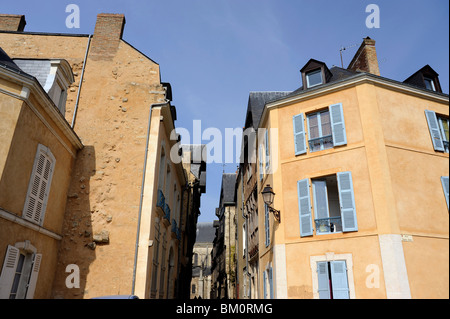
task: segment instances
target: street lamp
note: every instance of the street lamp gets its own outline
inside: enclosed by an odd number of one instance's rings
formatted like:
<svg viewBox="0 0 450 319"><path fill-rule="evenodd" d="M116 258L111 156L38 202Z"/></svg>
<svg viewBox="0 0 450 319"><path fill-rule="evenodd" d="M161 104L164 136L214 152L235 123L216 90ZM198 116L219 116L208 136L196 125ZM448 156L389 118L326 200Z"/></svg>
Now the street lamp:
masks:
<svg viewBox="0 0 450 319"><path fill-rule="evenodd" d="M265 186L265 187L261 193L262 194L264 203L268 206L269 210L273 213L275 219L280 223L281 221L280 215L280 211L275 209L271 206L273 202L275 193L273 192L272 188L269 184Z"/></svg>

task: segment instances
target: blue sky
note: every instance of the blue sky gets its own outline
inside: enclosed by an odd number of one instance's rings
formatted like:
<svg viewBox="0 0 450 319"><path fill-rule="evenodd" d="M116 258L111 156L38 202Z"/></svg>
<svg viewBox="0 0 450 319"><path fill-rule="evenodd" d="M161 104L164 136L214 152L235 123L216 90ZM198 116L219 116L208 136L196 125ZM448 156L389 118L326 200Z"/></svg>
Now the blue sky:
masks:
<svg viewBox="0 0 450 319"><path fill-rule="evenodd" d="M70 0L28 1L14 0L1 3L0 13L25 14L27 23L25 31L93 34L97 13L125 13L126 24L123 38L160 65L162 81L171 83L173 91L173 103L177 108L178 119L176 125L192 132L193 120L201 120L202 128L215 127L224 132L224 128L236 128L244 126L249 91L293 91L301 85L300 70L311 57L324 62L329 66L340 65L339 48L356 45L344 52L344 68L349 63L364 37L368 36L376 40L381 76L402 81L428 63L439 75L444 93L449 93L449 2L445 0L399 0L393 1L381 0L188 0L141 1L137 0L122 1L112 0L92 1ZM214 208L218 206L222 171L234 172L238 164L209 164L207 170L207 192L202 198L200 222L212 221L215 217ZM66 6L71 3L79 5L81 21L79 29L66 29ZM368 15L365 11L367 4L378 4L380 11L380 28L367 29L365 22Z"/></svg>

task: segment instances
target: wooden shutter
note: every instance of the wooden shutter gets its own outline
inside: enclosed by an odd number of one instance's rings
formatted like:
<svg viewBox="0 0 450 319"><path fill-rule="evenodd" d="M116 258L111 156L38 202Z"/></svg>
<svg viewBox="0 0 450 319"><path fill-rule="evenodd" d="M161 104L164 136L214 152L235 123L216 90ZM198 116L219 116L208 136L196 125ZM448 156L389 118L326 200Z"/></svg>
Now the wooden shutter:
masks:
<svg viewBox="0 0 450 319"><path fill-rule="evenodd" d="M13 246L8 245L0 277L0 299L9 299L10 294L15 275L16 270L20 254L19 249Z"/></svg>
<svg viewBox="0 0 450 319"><path fill-rule="evenodd" d="M270 165L270 155L269 142L269 138L268 134L269 130L267 128L265 131L265 136L264 140L265 146L265 168L266 172L268 172Z"/></svg>
<svg viewBox="0 0 450 319"><path fill-rule="evenodd" d="M443 188L448 209L449 209L449 178L448 176L446 177L441 177L441 181Z"/></svg>
<svg viewBox="0 0 450 319"><path fill-rule="evenodd" d="M269 281L270 295L270 299L273 299L274 298L273 283L273 270L271 266L269 269Z"/></svg>
<svg viewBox="0 0 450 319"><path fill-rule="evenodd" d="M42 259L42 254L35 254L34 257L32 268L27 290L26 299L33 299L38 277L40 267Z"/></svg>
<svg viewBox="0 0 450 319"><path fill-rule="evenodd" d="M347 140L345 126L343 110L342 103L337 104L329 106L330 112L330 117L333 139L333 146L347 145Z"/></svg>
<svg viewBox="0 0 450 319"><path fill-rule="evenodd" d="M434 111L425 110L425 113L430 133L433 145L435 151L440 151L445 152L442 138L440 133L438 121L436 115Z"/></svg>
<svg viewBox="0 0 450 319"><path fill-rule="evenodd" d="M351 172L342 172L337 174L337 178L339 194L339 198L341 214L343 232L357 231L358 230L356 213L354 195Z"/></svg>
<svg viewBox="0 0 450 319"><path fill-rule="evenodd" d="M298 114L300 115L295 115L293 118L294 137L295 151L295 155L298 155L305 154L307 149L306 146L306 139L304 123L304 118L303 114Z"/></svg>
<svg viewBox="0 0 450 319"><path fill-rule="evenodd" d="M344 261L331 261L330 263L333 298L334 299L349 299L349 291L347 275L346 262Z"/></svg>
<svg viewBox="0 0 450 319"><path fill-rule="evenodd" d="M260 180L263 180L264 175L263 168L263 147L264 146L260 145L259 152L259 170Z"/></svg>
<svg viewBox="0 0 450 319"><path fill-rule="evenodd" d="M42 224L45 211L51 183L55 161L53 156L49 150L43 145L39 145L38 148L30 180L26 199L23 211L23 218L37 224Z"/></svg>
<svg viewBox="0 0 450 319"><path fill-rule="evenodd" d="M267 291L266 293L267 289L266 276L266 271L263 271L263 293L264 299L267 299Z"/></svg>
<svg viewBox="0 0 450 319"><path fill-rule="evenodd" d="M318 286L319 299L329 299L331 298L330 291L330 283L328 269L328 262L318 262L317 264Z"/></svg>
<svg viewBox="0 0 450 319"><path fill-rule="evenodd" d="M300 233L301 237L309 236L313 236L312 218L311 211L311 203L309 185L309 179L305 179L297 182L298 193L299 211Z"/></svg>

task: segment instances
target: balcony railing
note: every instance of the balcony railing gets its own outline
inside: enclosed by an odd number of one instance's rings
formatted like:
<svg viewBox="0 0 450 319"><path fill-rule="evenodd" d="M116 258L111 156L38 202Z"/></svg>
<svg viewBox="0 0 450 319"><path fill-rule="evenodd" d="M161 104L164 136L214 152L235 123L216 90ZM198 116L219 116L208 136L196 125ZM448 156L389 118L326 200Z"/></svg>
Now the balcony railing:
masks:
<svg viewBox="0 0 450 319"><path fill-rule="evenodd" d="M332 135L329 135L321 137L308 140L309 143L309 147L311 152L327 149L333 147L333 139Z"/></svg>
<svg viewBox="0 0 450 319"><path fill-rule="evenodd" d="M315 219L316 231L317 234L324 234L342 232L342 224L341 217L331 217L327 218Z"/></svg>
<svg viewBox="0 0 450 319"><path fill-rule="evenodd" d="M181 238L181 232L179 227L177 227L177 223L175 219L172 219L172 225L171 229L173 238L175 238L179 240L180 242Z"/></svg>
<svg viewBox="0 0 450 319"><path fill-rule="evenodd" d="M162 208L160 209L164 210L165 202L165 197L163 193L159 188L158 190L157 202L156 206Z"/></svg>

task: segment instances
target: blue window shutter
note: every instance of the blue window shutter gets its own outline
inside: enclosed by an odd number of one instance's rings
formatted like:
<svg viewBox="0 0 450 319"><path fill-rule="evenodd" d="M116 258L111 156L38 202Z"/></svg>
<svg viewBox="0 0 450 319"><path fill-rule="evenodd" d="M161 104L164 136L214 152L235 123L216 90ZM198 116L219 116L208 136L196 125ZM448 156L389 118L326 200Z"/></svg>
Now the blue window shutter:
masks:
<svg viewBox="0 0 450 319"><path fill-rule="evenodd" d="M266 247L270 245L270 232L269 215L269 209L267 205L265 204L265 239L265 243Z"/></svg>
<svg viewBox="0 0 450 319"><path fill-rule="evenodd" d="M311 203L309 185L309 179L305 179L297 182L298 193L299 211L300 235L301 237L312 236L313 234L312 220L311 207Z"/></svg>
<svg viewBox="0 0 450 319"><path fill-rule="evenodd" d="M271 266L269 269L269 281L270 295L270 299L273 299L274 298L273 289L273 270Z"/></svg>
<svg viewBox="0 0 450 319"><path fill-rule="evenodd" d="M331 271L332 291L333 299L349 299L349 291L347 274L346 263L345 261L330 261Z"/></svg>
<svg viewBox="0 0 450 319"><path fill-rule="evenodd" d="M267 172L270 166L270 157L269 142L268 129L266 129L265 134L264 142L265 146L265 168L266 172Z"/></svg>
<svg viewBox="0 0 450 319"><path fill-rule="evenodd" d="M345 126L343 110L342 103L340 103L329 106L330 112L330 117L333 139L333 145L335 146L346 145L347 143L346 131Z"/></svg>
<svg viewBox="0 0 450 319"><path fill-rule="evenodd" d="M339 194L339 198L341 214L343 232L349 232L358 230L356 213L354 195L351 172L341 172L337 174L337 178Z"/></svg>
<svg viewBox="0 0 450 319"><path fill-rule="evenodd" d="M304 118L303 114L298 114L300 115L295 115L293 118L294 137L295 151L295 155L305 154L306 152L306 140L304 122Z"/></svg>
<svg viewBox="0 0 450 319"><path fill-rule="evenodd" d="M262 180L264 175L263 168L263 149L262 145L260 145L259 152L259 170L260 180Z"/></svg>
<svg viewBox="0 0 450 319"><path fill-rule="evenodd" d="M266 271L263 271L263 295L264 299L267 299L266 288Z"/></svg>
<svg viewBox="0 0 450 319"><path fill-rule="evenodd" d="M318 286L319 299L329 299L331 298L330 291L330 285L328 269L328 263L326 262L318 262L317 264Z"/></svg>
<svg viewBox="0 0 450 319"><path fill-rule="evenodd" d="M438 121L436 115L434 111L425 110L425 113L430 133L433 145L435 151L440 151L445 152L444 147L441 135L440 133Z"/></svg>
<svg viewBox="0 0 450 319"><path fill-rule="evenodd" d="M441 181L443 188L448 209L449 209L449 178L448 176L446 177L441 177Z"/></svg>

